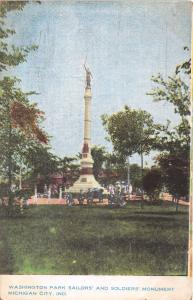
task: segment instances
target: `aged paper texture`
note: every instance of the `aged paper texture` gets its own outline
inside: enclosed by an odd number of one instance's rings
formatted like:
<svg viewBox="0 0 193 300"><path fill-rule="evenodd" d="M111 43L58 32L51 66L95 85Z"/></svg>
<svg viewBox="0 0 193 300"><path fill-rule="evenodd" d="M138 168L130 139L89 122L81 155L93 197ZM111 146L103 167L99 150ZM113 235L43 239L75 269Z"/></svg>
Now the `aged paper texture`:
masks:
<svg viewBox="0 0 193 300"><path fill-rule="evenodd" d="M192 296L192 148L192 86L191 59L192 3L188 1L172 0L134 0L14 1L1 1L0 6L0 206L0 300L35 300L84 299L190 300Z"/></svg>

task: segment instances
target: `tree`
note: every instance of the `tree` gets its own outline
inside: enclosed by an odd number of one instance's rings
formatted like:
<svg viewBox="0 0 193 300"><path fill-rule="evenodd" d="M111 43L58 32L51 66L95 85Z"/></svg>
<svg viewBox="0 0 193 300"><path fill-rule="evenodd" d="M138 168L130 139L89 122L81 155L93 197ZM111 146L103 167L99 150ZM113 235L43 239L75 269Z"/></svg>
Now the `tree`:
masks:
<svg viewBox="0 0 193 300"><path fill-rule="evenodd" d="M174 112L178 114L183 119L190 115L190 88L189 88L191 69L191 61L190 59L176 66L175 71L173 75L169 76L165 80L160 73L156 76L152 76L151 80L155 85L153 90L146 94L153 96L153 100L156 102L165 101L173 104L174 108ZM184 50L188 50L186 46Z"/></svg>
<svg viewBox="0 0 193 300"><path fill-rule="evenodd" d="M174 74L164 79L161 74L152 77L152 82L154 83L154 87L147 95L153 96L153 101L157 102L164 101L173 104L175 114L178 114L179 118L179 124L172 128L170 123L168 120L166 125L159 128L160 133L158 141L157 146L161 150L171 151L171 148L175 149L180 149L184 152L189 153L190 141L190 116L191 112L190 91L190 84L191 62L189 58L188 60L176 66ZM185 51L189 48L184 47Z"/></svg>
<svg viewBox="0 0 193 300"><path fill-rule="evenodd" d="M18 80L14 78L5 77L0 82L1 93L0 100L0 154L1 165L0 166L1 175L8 183L8 188L9 206L13 205L14 195L12 191L12 186L15 172L20 165L20 162L26 157L26 153L36 144L45 144L48 142L48 138L45 132L41 129L40 125L43 120L43 112L39 110L35 104L30 104L28 97L29 93L23 93L19 87L17 87Z"/></svg>
<svg viewBox="0 0 193 300"><path fill-rule="evenodd" d="M149 170L148 170L143 178L143 187L145 191L149 197L151 201L159 199L159 195L162 188L162 174L160 169L156 167L153 167Z"/></svg>
<svg viewBox="0 0 193 300"><path fill-rule="evenodd" d="M112 142L115 152L119 152L122 157L130 156L135 153L148 153L151 149L151 144L153 139L153 135L155 131L154 123L151 114L143 110L138 110L132 109L127 106L125 106L123 110L113 114L111 116L103 115L102 118L103 124L108 134L108 139Z"/></svg>
<svg viewBox="0 0 193 300"><path fill-rule="evenodd" d="M178 209L178 205L180 197L186 197L187 199L189 188L189 160L180 153L168 153L164 152L157 157L158 164L162 173L164 184L170 194L173 195L174 200L176 200L176 212Z"/></svg>
<svg viewBox="0 0 193 300"><path fill-rule="evenodd" d="M136 153L140 154L141 160L141 180L143 177L143 155L147 154L151 151L153 143L154 143L156 126L153 121L151 114L141 109L137 110L131 108L126 105L123 110L113 114L111 116L105 115L102 116L103 124L108 134L108 139L112 142L114 150L117 153L126 160L126 158L131 156L132 154ZM128 170L129 168L129 162L128 164ZM143 191L142 193L142 199L143 197Z"/></svg>
<svg viewBox="0 0 193 300"><path fill-rule="evenodd" d="M29 179L30 183L38 184L38 179L41 179L43 185L46 184L50 184L51 180L51 175L57 172L59 163L59 158L52 153L51 154L50 148L49 146L40 144L37 144L32 147L26 153L25 160L26 158L26 163L28 163L29 171Z"/></svg>
<svg viewBox="0 0 193 300"><path fill-rule="evenodd" d="M37 49L37 45L33 45L26 47L17 47L13 45L10 46L8 42L7 43L7 38L12 35L15 34L15 30L7 28L5 28L5 21L9 12L12 11L19 10L23 10L24 6L30 1L2 1L0 7L0 24L1 22L0 36L1 40L0 45L0 71L6 70L10 67L14 67L23 62L26 61L27 56L30 51L33 50Z"/></svg>
<svg viewBox="0 0 193 300"><path fill-rule="evenodd" d="M0 82L0 151L0 157L1 161L0 168L1 176L8 186L7 192L9 213L11 212L11 208L14 202L15 196L13 189L13 185L15 174L21 166L21 162L25 161L26 154L34 145L45 144L48 142L48 136L41 128L41 124L43 120L43 112L39 110L36 104L31 104L28 98L36 93L32 92L26 93L19 88L20 79L4 76ZM1 42L0 43L0 71L8 71L10 67L13 67L25 61L29 52L36 49L38 47L34 45L27 47L17 47L9 44L8 39L9 36L15 34L15 31L11 29L5 28L5 21L10 11L17 10L22 10L28 1L6 1L1 3L0 10L0 20L2 27L0 31Z"/></svg>
<svg viewBox="0 0 193 300"><path fill-rule="evenodd" d="M125 164L125 161L119 154L115 153L106 152L105 154L105 158L101 171L98 176L99 181L103 184L107 185L111 184L115 184L118 181L125 181L127 177L127 168Z"/></svg>
<svg viewBox="0 0 193 300"><path fill-rule="evenodd" d="M135 191L139 189L141 189L142 185L141 171L141 167L137 164L131 164L130 167L130 178L131 184L133 188L133 191ZM143 178L149 170L146 166L143 170Z"/></svg>
<svg viewBox="0 0 193 300"><path fill-rule="evenodd" d="M107 158L107 153L105 149L105 147L101 146L94 145L91 149L91 154L94 161L93 170L94 175L97 180L98 178L98 176L100 172L102 169L103 165Z"/></svg>
<svg viewBox="0 0 193 300"><path fill-rule="evenodd" d="M66 185L70 184L75 181L78 177L80 172L79 171L79 165L77 162L79 158L78 156L76 157L70 157L66 156L64 157L59 159L58 170L58 172L62 174L64 184Z"/></svg>
<svg viewBox="0 0 193 300"><path fill-rule="evenodd" d="M175 197L177 197L177 204L180 196L188 196L189 176L190 173L189 168L190 162L189 158L190 148L190 91L189 87L190 79L190 58L188 60L177 66L173 75L164 79L161 74L151 77L155 87L147 94L152 96L154 101L165 101L173 104L174 109L174 113L178 114L179 118L179 124L172 127L171 123L168 121L166 125L160 126L157 132L157 138L154 147L162 152L163 153L157 156L156 160L162 171L165 185L170 193ZM184 50L188 50L186 46Z"/></svg>

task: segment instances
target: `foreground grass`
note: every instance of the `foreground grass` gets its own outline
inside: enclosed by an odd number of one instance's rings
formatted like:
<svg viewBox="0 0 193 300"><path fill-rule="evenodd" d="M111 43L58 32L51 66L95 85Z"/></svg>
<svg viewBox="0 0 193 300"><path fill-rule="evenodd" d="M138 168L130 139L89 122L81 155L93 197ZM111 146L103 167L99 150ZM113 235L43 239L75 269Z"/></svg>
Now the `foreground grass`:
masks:
<svg viewBox="0 0 193 300"><path fill-rule="evenodd" d="M132 275L186 275L187 246L188 242L188 207L180 207L179 213L175 213L175 207L168 203L164 206L145 206L143 210L136 204L129 204L123 208L76 207L46 206L32 207L26 210L24 217L8 219L3 216L0 220L0 274L75 274Z"/></svg>

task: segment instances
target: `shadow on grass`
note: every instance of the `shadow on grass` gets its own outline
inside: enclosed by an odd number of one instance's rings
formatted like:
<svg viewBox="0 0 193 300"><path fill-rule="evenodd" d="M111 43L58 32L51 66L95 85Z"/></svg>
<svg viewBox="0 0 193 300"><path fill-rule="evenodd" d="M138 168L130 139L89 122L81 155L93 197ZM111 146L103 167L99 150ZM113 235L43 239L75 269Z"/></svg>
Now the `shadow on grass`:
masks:
<svg viewBox="0 0 193 300"><path fill-rule="evenodd" d="M187 225L186 222L180 222L175 219L176 218L165 216L160 216L160 214L156 214L155 216L149 214L145 215L146 214L129 215L125 214L121 215L109 215L105 216L106 221L110 220L123 221L132 222L137 223L135 222L144 223L144 226L150 226L154 225L154 226L162 224L168 228L183 227L188 227L188 218L187 221ZM103 219L103 216L99 216L97 217Z"/></svg>
<svg viewBox="0 0 193 300"><path fill-rule="evenodd" d="M184 211L177 211L179 212L173 211L165 211L159 212L153 211L155 212L151 211L145 211L141 210L141 211L134 212L134 214L138 214L147 215L145 214L151 215L149 214L154 215L158 215L173 216L184 215L188 215L188 212Z"/></svg>

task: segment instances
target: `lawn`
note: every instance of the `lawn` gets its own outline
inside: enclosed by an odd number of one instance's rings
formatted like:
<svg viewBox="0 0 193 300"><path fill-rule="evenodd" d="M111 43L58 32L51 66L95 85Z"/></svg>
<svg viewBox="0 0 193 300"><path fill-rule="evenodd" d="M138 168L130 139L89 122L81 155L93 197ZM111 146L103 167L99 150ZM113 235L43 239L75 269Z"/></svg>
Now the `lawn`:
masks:
<svg viewBox="0 0 193 300"><path fill-rule="evenodd" d="M80 274L85 275L89 274L118 275L186 275L188 232L188 207L180 206L178 214L175 211L175 207L170 203L159 206L145 205L144 209L140 208L138 203L129 203L125 208L96 207L84 207L46 206L31 207L25 210L25 215L21 218L8 218L1 216L0 223L0 274Z"/></svg>

